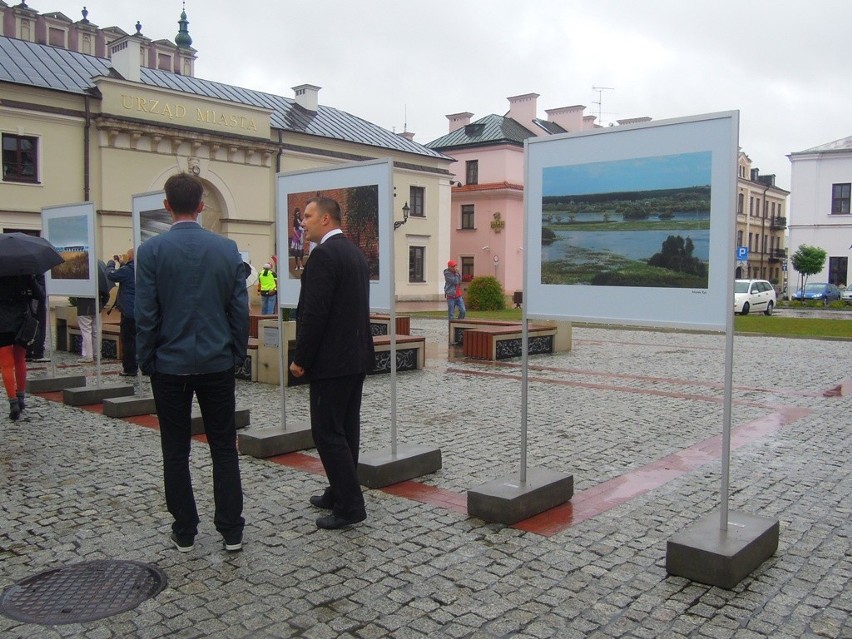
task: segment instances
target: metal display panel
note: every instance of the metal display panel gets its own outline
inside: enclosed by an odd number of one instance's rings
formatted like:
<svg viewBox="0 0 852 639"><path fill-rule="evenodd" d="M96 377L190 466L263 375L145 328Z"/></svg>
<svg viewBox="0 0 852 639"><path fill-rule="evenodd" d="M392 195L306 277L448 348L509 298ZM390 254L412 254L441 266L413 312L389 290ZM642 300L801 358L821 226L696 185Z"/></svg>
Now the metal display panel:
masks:
<svg viewBox="0 0 852 639"><path fill-rule="evenodd" d="M56 249L65 261L45 273L46 286L51 295L82 297L97 297L97 291L95 241L95 213L94 202L82 203L42 208L42 219L43 235Z"/></svg>
<svg viewBox="0 0 852 639"><path fill-rule="evenodd" d="M526 144L526 236L525 311L526 317L689 328L725 331L731 310L739 114L734 111L528 140Z"/></svg>
<svg viewBox="0 0 852 639"><path fill-rule="evenodd" d="M304 211L306 201L318 194L338 200L342 211L342 228L347 237L359 246L365 254L371 271L370 292L370 309L375 312L389 312L392 304L392 257L390 253L392 239L392 177L393 163L391 158L373 161L353 163L327 168L284 173L278 175L276 181L276 214L277 244L279 257L278 302L280 307L295 307L298 302L301 281L288 267L288 248L295 207Z"/></svg>
<svg viewBox="0 0 852 639"><path fill-rule="evenodd" d="M164 207L165 191L157 191L140 194L133 194L132 199L132 219L134 252L147 239L166 232L170 229L173 220L170 213Z"/></svg>

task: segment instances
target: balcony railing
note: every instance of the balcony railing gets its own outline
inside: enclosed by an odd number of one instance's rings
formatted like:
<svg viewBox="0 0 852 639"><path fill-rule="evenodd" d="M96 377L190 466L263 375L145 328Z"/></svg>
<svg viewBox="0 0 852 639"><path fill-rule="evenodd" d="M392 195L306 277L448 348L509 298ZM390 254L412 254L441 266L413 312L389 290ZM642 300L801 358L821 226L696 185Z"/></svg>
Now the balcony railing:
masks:
<svg viewBox="0 0 852 639"><path fill-rule="evenodd" d="M781 229L786 228L787 224L785 217L773 217L770 222L770 228L777 229Z"/></svg>
<svg viewBox="0 0 852 639"><path fill-rule="evenodd" d="M785 260L787 257L787 250L780 248L776 248L771 250L769 254L769 262L777 262Z"/></svg>

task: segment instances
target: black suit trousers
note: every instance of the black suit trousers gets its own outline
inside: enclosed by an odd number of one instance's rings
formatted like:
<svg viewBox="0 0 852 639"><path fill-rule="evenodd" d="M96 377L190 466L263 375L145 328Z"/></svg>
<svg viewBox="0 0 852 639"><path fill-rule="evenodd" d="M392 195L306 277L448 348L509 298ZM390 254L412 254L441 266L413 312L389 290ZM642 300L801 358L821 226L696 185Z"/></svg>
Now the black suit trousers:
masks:
<svg viewBox="0 0 852 639"><path fill-rule="evenodd" d="M360 413L364 374L310 381L311 431L326 474L333 503L333 515L347 519L353 519L365 514L365 503L357 476L360 436Z"/></svg>

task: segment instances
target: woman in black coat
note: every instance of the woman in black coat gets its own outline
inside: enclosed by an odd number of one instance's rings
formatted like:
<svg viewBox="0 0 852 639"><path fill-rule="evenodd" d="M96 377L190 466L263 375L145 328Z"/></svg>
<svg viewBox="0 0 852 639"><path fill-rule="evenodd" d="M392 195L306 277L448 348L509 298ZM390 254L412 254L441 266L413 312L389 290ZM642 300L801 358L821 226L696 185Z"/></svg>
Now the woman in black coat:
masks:
<svg viewBox="0 0 852 639"><path fill-rule="evenodd" d="M17 420L25 406L26 366L26 346L15 343L15 337L24 321L25 314L29 308L32 300L45 300L45 292L32 275L0 276L0 370L10 405L10 419Z"/></svg>

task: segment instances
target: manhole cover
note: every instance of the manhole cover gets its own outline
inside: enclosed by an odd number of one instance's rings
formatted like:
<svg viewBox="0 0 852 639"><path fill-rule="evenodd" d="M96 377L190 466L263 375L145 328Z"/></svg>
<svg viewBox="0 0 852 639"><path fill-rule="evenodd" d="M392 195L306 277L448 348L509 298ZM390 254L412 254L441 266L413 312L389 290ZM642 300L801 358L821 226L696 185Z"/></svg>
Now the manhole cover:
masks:
<svg viewBox="0 0 852 639"><path fill-rule="evenodd" d="M6 589L0 601L0 613L10 618L29 623L53 625L92 621L133 609L143 601L156 595L166 587L167 576L156 566L131 561L97 560L71 565L37 574Z"/></svg>

